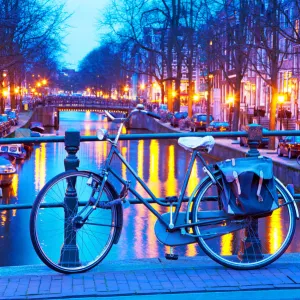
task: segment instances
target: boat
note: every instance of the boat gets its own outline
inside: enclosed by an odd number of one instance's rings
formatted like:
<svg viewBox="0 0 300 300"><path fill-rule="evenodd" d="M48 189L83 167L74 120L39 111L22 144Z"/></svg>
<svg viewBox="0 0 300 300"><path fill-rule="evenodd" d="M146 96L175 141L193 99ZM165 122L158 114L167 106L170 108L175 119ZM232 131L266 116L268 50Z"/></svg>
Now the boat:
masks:
<svg viewBox="0 0 300 300"><path fill-rule="evenodd" d="M26 158L27 153L23 145L24 144L2 144L4 145L0 145L0 156L2 153L6 153L13 156L18 160L21 160Z"/></svg>
<svg viewBox="0 0 300 300"><path fill-rule="evenodd" d="M15 173L16 173L16 169L9 160L4 157L0 157L0 185L7 185L11 184Z"/></svg>
<svg viewBox="0 0 300 300"><path fill-rule="evenodd" d="M16 160L16 157L6 152L1 152L0 155L0 157L2 157L8 160L13 164L15 164Z"/></svg>
<svg viewBox="0 0 300 300"><path fill-rule="evenodd" d="M43 126L41 122L31 122L30 125L30 130L33 131L37 132L42 133L46 130L45 129Z"/></svg>
<svg viewBox="0 0 300 300"><path fill-rule="evenodd" d="M16 129L14 137L17 138L24 138L31 137L31 130L28 128L20 128ZM23 145L27 153L32 151L34 144L35 143L29 142L25 143Z"/></svg>

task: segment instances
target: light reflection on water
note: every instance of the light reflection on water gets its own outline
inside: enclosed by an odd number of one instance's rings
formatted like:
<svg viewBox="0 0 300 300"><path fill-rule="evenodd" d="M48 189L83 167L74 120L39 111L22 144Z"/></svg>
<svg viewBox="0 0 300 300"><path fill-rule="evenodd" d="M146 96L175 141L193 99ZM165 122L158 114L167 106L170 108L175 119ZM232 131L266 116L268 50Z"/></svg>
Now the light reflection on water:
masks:
<svg viewBox="0 0 300 300"><path fill-rule="evenodd" d="M120 141L120 150L122 154L157 197L178 195L184 178L190 157L190 153L179 147L176 140L141 140L139 141ZM34 147L29 159L17 165L18 173L10 186L3 188L3 197L0 203L32 203L38 192L47 181L65 169L63 161L66 156L66 152L62 143L51 144L43 143ZM132 205L124 211L124 227L119 243L112 248L106 260L115 260L163 256L167 248L158 242L155 236L153 228L157 218L142 205ZM20 265L40 263L31 245L29 234L29 210L15 210L0 212L0 266L9 265ZM108 123L102 116L95 113L69 112L60 112L60 135L63 135L66 129L73 128L80 130L82 135L95 135L96 129L101 127L108 129L110 133L116 133L117 124ZM80 169L87 169L98 172L109 151L109 144L105 142L85 142L80 145L78 156L80 160ZM268 246L271 250L279 245L281 241L280 228L277 224L281 218L278 214L274 213L268 224L264 224L266 230L272 242ZM113 158L113 165L122 177L132 181L132 185L141 195L148 197L144 190L132 177L126 168L117 160ZM186 195L190 195L196 185L203 176L201 164L197 163L193 168ZM193 244L176 248L176 254L192 256L201 254L198 244ZM222 242L222 254L230 253L231 247L230 234ZM288 251L296 253L299 248L299 243L295 237L293 243ZM167 209L156 205L152 205L161 213L167 212ZM120 184L113 181L114 187L120 191ZM274 227L276 225L277 230L267 230Z"/></svg>

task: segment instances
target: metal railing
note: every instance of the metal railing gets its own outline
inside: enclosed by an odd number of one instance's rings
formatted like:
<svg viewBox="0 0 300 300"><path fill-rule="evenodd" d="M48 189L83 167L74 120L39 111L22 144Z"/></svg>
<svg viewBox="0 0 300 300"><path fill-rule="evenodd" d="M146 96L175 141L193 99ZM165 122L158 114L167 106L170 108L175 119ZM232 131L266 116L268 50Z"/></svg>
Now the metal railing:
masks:
<svg viewBox="0 0 300 300"><path fill-rule="evenodd" d="M66 170L76 169L79 165L79 160L76 155L77 151L79 150L80 142L86 142L95 141L102 142L95 136L80 136L79 131L73 130L67 130L64 136L37 137L15 138L0 138L0 144L31 143L41 143L45 142L49 143L60 142L64 142L67 155L64 161ZM253 126L254 128L250 128L248 132L243 131L231 132L209 132L209 135L216 137L225 137L229 138L236 137L248 137L249 151L250 155L257 155L259 142L259 137L266 136L300 136L300 130L272 131L264 131L262 135L257 135L256 126ZM207 132L194 132L192 133L160 133L138 134L128 134L120 136L120 140L138 140L161 139L177 139L181 137L185 137L194 136L203 137L208 135ZM0 210L25 209L31 209L33 204L24 204L10 204L0 205ZM130 204L139 204L140 202L135 199L129 199ZM59 204L52 205L48 204L44 207L59 207ZM300 194L294 194L295 200L300 200ZM114 139L116 135L109 135L109 139ZM152 199L144 199L150 203L154 203ZM188 196L183 200L188 202ZM79 205L83 205L86 203L79 203Z"/></svg>

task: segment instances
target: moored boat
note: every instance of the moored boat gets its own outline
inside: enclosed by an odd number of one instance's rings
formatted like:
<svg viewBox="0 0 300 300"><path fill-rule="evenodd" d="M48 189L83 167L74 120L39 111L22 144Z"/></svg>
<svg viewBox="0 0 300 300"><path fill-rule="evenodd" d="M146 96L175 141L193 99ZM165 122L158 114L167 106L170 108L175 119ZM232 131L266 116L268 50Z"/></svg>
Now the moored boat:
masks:
<svg viewBox="0 0 300 300"><path fill-rule="evenodd" d="M27 153L23 145L21 144L2 144L4 145L0 145L0 156L2 153L6 153L13 156L18 160L21 160L26 158L26 155Z"/></svg>
<svg viewBox="0 0 300 300"><path fill-rule="evenodd" d="M11 184L12 181L15 173L16 173L16 169L9 160L4 157L0 157L0 185L7 185Z"/></svg>
<svg viewBox="0 0 300 300"><path fill-rule="evenodd" d="M13 165L16 161L16 157L6 152L0 152L0 157L2 157L6 159L12 163Z"/></svg>
<svg viewBox="0 0 300 300"><path fill-rule="evenodd" d="M31 122L30 125L30 130L33 131L37 132L42 133L46 130L45 129L42 124L43 123L37 122Z"/></svg>

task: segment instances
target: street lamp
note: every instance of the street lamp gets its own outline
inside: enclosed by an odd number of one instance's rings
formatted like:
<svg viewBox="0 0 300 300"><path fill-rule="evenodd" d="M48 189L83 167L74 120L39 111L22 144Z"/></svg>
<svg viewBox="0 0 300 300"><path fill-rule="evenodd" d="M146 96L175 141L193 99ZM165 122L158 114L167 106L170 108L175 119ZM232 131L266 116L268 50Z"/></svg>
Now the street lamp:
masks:
<svg viewBox="0 0 300 300"><path fill-rule="evenodd" d="M230 130L232 130L231 126L232 122L232 110L234 103L234 96L229 96L227 100L228 101L226 101L229 106L229 124Z"/></svg>
<svg viewBox="0 0 300 300"><path fill-rule="evenodd" d="M143 99L144 102L144 96L145 84L143 83L140 84L141 95Z"/></svg>
<svg viewBox="0 0 300 300"><path fill-rule="evenodd" d="M124 88L125 96L127 96L127 99L129 99L129 87L127 84Z"/></svg>
<svg viewBox="0 0 300 300"><path fill-rule="evenodd" d="M278 94L278 102L280 105L280 130L282 130L283 112L283 104L285 100L285 96L282 94Z"/></svg>

